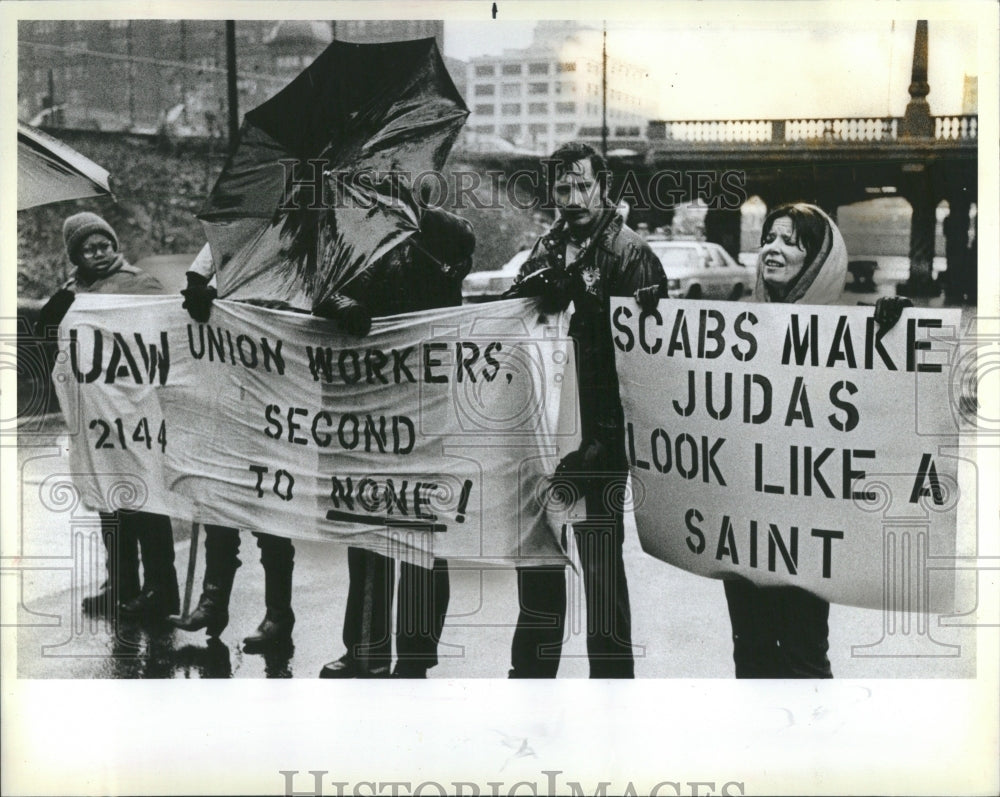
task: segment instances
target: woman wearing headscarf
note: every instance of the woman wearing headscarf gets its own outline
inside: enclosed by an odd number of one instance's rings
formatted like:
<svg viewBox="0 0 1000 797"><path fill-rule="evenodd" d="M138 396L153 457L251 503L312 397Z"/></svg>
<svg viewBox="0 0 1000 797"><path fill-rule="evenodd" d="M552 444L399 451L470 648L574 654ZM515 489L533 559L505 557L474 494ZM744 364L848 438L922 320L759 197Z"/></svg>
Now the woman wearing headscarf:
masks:
<svg viewBox="0 0 1000 797"><path fill-rule="evenodd" d="M90 614L113 614L117 605L123 616L145 619L162 619L178 611L179 599L171 525L169 517L140 511L118 510L100 513L103 540L107 551L107 578L97 594L85 597L82 604L84 611ZM159 281L129 263L120 250L119 240L113 228L102 218L94 213L82 212L68 217L62 225L66 254L74 269L70 278L39 311L38 336L48 340L69 309L77 293L156 295L166 293ZM139 569L139 553L141 549L143 580L140 588Z"/></svg>
<svg viewBox="0 0 1000 797"><path fill-rule="evenodd" d="M723 582L732 628L736 678L831 678L828 636L829 602L795 586L759 587L747 580L735 576ZM764 220L758 257L756 282L751 301L818 305L838 303L844 290L848 264L847 250L839 229L829 216L816 205L796 203L777 207ZM876 302L875 317L882 335L896 323L904 307L911 306L909 300L886 296ZM636 294L636 300L646 309L653 305L650 295ZM663 286L659 296L667 295Z"/></svg>

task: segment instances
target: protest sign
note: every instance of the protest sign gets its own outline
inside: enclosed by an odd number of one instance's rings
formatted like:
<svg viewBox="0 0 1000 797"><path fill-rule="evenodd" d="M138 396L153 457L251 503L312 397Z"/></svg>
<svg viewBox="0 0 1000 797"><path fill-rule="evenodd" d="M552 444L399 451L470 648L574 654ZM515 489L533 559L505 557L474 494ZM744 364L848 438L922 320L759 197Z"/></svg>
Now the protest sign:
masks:
<svg viewBox="0 0 1000 797"><path fill-rule="evenodd" d="M958 423L949 398L949 360L955 353L959 310L908 310L894 329L879 339L871 308L676 301L660 302L657 311L644 314L632 300L614 300L612 322L625 416L637 528L645 551L688 571L711 577L742 577L760 585L797 585L830 601L880 609L890 582L911 584L921 605L948 611L954 585L936 582L928 597L928 560L955 555Z"/></svg>
<svg viewBox="0 0 1000 797"><path fill-rule="evenodd" d="M566 517L548 484L560 454L577 446L575 376L563 316L540 317L531 301L521 300L400 315L376 321L368 338L347 337L325 319L222 301L215 304L208 324L193 322L174 297L79 296L59 331L65 349L53 374L72 436L70 465L86 505L101 510L136 507L177 517L303 539L331 539L407 557L424 555L489 562L564 562L561 528Z"/></svg>

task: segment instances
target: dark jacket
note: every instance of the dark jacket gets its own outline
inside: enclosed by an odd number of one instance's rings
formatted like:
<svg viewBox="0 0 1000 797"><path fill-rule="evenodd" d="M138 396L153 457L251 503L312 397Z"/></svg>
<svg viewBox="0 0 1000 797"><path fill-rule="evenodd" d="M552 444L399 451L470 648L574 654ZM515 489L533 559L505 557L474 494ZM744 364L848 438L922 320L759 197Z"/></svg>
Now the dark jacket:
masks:
<svg viewBox="0 0 1000 797"><path fill-rule="evenodd" d="M624 423L617 376L610 318L610 297L632 297L636 290L656 284L665 277L662 264L642 238L625 225L613 208L608 208L596 226L595 232L573 262L566 264L567 229L559 220L548 233L539 239L521 270L521 278L545 266L565 272L570 277L569 292L575 308L568 332L576 343L582 434L584 441L594 438L615 452L616 464L624 467Z"/></svg>
<svg viewBox="0 0 1000 797"><path fill-rule="evenodd" d="M423 210L420 230L391 251L344 287L342 293L365 307L372 317L381 317L442 307L461 305L461 284L471 268L475 241L472 225L461 217L436 208Z"/></svg>

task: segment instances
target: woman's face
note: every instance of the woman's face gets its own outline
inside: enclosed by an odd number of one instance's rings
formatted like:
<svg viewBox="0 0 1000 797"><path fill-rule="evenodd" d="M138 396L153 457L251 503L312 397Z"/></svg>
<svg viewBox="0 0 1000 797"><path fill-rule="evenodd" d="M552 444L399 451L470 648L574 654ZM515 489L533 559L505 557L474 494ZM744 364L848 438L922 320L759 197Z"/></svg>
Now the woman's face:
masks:
<svg viewBox="0 0 1000 797"><path fill-rule="evenodd" d="M791 283L805 267L806 252L799 242L791 218L783 216L775 220L765 238L759 256L758 267L763 270L763 279L766 285L783 298L788 292Z"/></svg>
<svg viewBox="0 0 1000 797"><path fill-rule="evenodd" d="M116 255L113 241L101 233L91 233L83 242L77 250L77 255L81 265L89 269L99 271L104 267L112 264Z"/></svg>

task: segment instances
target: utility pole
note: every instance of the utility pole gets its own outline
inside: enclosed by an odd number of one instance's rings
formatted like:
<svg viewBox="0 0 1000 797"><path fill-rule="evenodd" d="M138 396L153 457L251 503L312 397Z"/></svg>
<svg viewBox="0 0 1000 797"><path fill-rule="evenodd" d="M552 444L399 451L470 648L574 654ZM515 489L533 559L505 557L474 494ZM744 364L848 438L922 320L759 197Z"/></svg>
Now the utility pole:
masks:
<svg viewBox="0 0 1000 797"><path fill-rule="evenodd" d="M127 60L128 90L128 102L129 108L130 128L134 128L136 123L135 106L135 88L134 84L135 80L133 56L133 21L129 20L126 29Z"/></svg>
<svg viewBox="0 0 1000 797"><path fill-rule="evenodd" d="M607 121L607 54L606 41L607 37L606 20L603 27L602 48L602 116L601 139L601 153L605 158L607 154L607 136L608 132Z"/></svg>
<svg viewBox="0 0 1000 797"><path fill-rule="evenodd" d="M228 141L230 153L234 151L236 146L239 128L236 58L235 21L230 20L225 22L227 65L228 113L228 128L229 132Z"/></svg>

